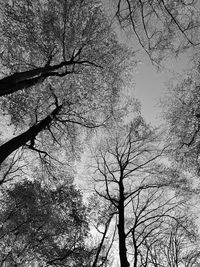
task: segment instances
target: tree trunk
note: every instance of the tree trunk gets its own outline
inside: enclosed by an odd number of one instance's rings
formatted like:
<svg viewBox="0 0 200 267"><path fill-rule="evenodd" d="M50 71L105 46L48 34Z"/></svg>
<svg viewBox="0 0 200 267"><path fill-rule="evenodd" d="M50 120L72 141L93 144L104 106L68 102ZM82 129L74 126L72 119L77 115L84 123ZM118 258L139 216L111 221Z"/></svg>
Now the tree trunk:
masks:
<svg viewBox="0 0 200 267"><path fill-rule="evenodd" d="M133 237L134 252L134 267L137 267L138 253L137 248L138 250L135 238L134 233L132 233Z"/></svg>
<svg viewBox="0 0 200 267"><path fill-rule="evenodd" d="M77 64L79 63L72 60L74 59L71 60L62 62L58 64L51 66L40 67L35 69L17 73L15 73L11 75L0 80L0 96L3 96L8 95L23 89L26 89L42 81L48 77L53 76L63 76L69 73L70 72L65 72L63 75L52 71L59 70L61 67Z"/></svg>
<svg viewBox="0 0 200 267"><path fill-rule="evenodd" d="M127 259L127 252L126 243L125 226L125 221L124 217L125 213L124 204L124 190L123 181L120 181L119 183L120 197L118 210L119 212L118 232L119 238L119 249L120 263L121 267L129 267L130 265Z"/></svg>
<svg viewBox="0 0 200 267"><path fill-rule="evenodd" d="M104 230L102 238L98 248L97 251L94 262L93 261L92 267L97 267L97 265L100 253L102 249L106 236L108 229L109 228L112 217L110 217L106 223L105 226L105 230Z"/></svg>
<svg viewBox="0 0 200 267"><path fill-rule="evenodd" d="M50 125L50 124L54 119L57 114L58 114L62 107L62 105L60 105L53 110L52 113L35 125L34 125L28 129L28 130L21 134L16 137L13 138L7 142L0 146L0 166L4 160L13 152L17 149L24 145L29 141L34 140L37 135L40 132Z"/></svg>

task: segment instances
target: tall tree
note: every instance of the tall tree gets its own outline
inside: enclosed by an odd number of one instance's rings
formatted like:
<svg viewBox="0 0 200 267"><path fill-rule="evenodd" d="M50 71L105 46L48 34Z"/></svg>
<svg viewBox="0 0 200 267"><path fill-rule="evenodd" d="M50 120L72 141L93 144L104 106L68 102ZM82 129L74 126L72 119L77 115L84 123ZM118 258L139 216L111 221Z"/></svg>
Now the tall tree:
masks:
<svg viewBox="0 0 200 267"><path fill-rule="evenodd" d="M9 141L0 147L1 152L7 151L1 160L1 164L15 149L22 147L28 147L36 151L43 151L44 146L52 143L56 146L71 139L75 145L76 138L80 131L80 126L86 126L92 128L103 123L107 119L114 104L118 98L122 81L121 71L126 69L129 60L133 53L122 47L117 41L103 13L99 2L90 0L64 1L34 1L24 0L16 1L3 1L1 8L2 17L0 21L1 27L1 64L4 71L3 77L0 81L0 86L1 104L3 111L10 115L11 121L19 133L17 137Z"/></svg>
<svg viewBox="0 0 200 267"><path fill-rule="evenodd" d="M130 265L127 254L128 244L128 240L133 237L131 242L134 249L134 266L138 266L139 248L148 236L156 232L157 226L163 221L165 216L167 217L172 207L172 200L162 198L163 192L160 188L166 187L176 182L169 174L170 172L157 162L157 158L161 157L163 151L159 149L158 141L155 134L145 123L141 117L137 117L129 126L124 126L116 133L112 131L112 135L106 140L104 145L101 144L99 152L96 157L97 165L97 170L100 174L94 179L97 182L96 189L97 194L109 201L116 210L118 221L119 251L120 264L125 267ZM133 209L131 212L131 202L133 205ZM179 177L178 173L174 177ZM145 196L145 192L150 194ZM126 216L130 217L129 221ZM159 202L156 204L156 199Z"/></svg>

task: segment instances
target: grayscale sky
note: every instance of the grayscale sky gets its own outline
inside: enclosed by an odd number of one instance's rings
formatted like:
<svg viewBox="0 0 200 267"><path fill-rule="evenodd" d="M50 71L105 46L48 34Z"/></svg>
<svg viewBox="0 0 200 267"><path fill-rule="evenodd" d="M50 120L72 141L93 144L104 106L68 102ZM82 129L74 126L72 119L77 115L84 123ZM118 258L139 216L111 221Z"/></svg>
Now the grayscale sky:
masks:
<svg viewBox="0 0 200 267"><path fill-rule="evenodd" d="M157 126L163 123L161 116L161 107L160 100L165 98L165 96L167 93L169 81L175 77L180 77L182 73L188 69L189 65L189 55L180 55L179 58L172 61L172 59L167 63L166 63L164 68L159 71L157 71L150 61L147 56L144 56L145 52L144 51L141 59L141 63L139 63L137 72L134 76L135 82L135 89L133 93L136 98L141 102L141 108L142 114L148 123L150 123L154 126Z"/></svg>
<svg viewBox="0 0 200 267"><path fill-rule="evenodd" d="M164 93L166 89L165 86L166 76L162 73L157 73L156 71L148 60L149 59L146 59L139 65L137 73L135 75L135 88L134 93L133 93L136 98L138 98L141 103L141 106L142 114L148 123L150 123L153 125L159 125L161 122L160 115L159 117L160 112L159 103L160 98L164 96Z"/></svg>
<svg viewBox="0 0 200 267"><path fill-rule="evenodd" d="M134 35L131 29L126 32L121 29L119 25L114 18L114 13L112 1L102 0L105 10L109 17L113 17L113 29L117 34L121 42L129 47L135 51L141 51L138 53L136 52L136 59L142 62L138 64L137 71L133 70L134 74L134 80L135 86L133 94L140 101L142 114L146 121L154 126L160 126L163 122L161 115L161 110L160 99L163 99L167 91L167 84L169 80L176 76L181 74L188 66L189 58L188 53L185 55L180 55L177 59L171 60L167 60L170 62L163 62L162 64L164 66L159 73L156 69L152 64L144 50L143 50L134 37Z"/></svg>

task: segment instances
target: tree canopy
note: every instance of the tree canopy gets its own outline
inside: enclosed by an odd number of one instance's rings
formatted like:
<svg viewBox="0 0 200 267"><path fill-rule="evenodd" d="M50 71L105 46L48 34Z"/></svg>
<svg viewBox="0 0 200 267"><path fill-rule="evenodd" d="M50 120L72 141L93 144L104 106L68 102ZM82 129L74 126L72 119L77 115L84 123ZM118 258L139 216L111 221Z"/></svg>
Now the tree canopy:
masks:
<svg viewBox="0 0 200 267"><path fill-rule="evenodd" d="M130 52L119 44L102 11L100 4L96 1L33 1L8 1L3 3L1 8L2 16L0 23L1 33L1 55L2 77L0 81L1 97L1 104L3 112L9 115L12 123L19 134L14 140L10 140L1 147L3 156L1 163L15 150L26 145L33 150L42 152L45 145L45 140L49 140L47 144L59 145L66 139L75 147L76 139L80 132L80 125L89 128L94 128L103 124L111 114L113 105L117 101L122 83L123 72L132 60L134 53ZM11 143L15 143L14 147Z"/></svg>
<svg viewBox="0 0 200 267"><path fill-rule="evenodd" d="M196 267L200 264L198 218L195 210L199 192L197 182L199 177L199 132L200 128L199 91L199 1L131 0L105 0L113 4L111 12L105 12L104 0L0 0L0 116L10 127L12 136L8 137L1 129L0 152L0 266L27 267L31 266L110 267L114 266L129 267ZM120 30L132 29L137 41L153 62L158 64L170 56L177 56L190 48L193 53L194 66L179 83L173 84L169 96L165 101L165 129L157 129L145 122L141 114L140 103L134 97L134 68L137 63L137 54L138 44L134 43L132 48L121 39ZM113 13L118 23L113 23ZM84 189L83 180L87 181ZM86 164L81 161L84 156ZM77 180L80 188L75 185Z"/></svg>
<svg viewBox="0 0 200 267"><path fill-rule="evenodd" d="M75 266L79 265L85 261L80 257L84 250L84 240L88 233L88 225L86 219L85 207L82 203L81 196L78 190L75 189L73 185L62 186L55 190L51 189L47 189L38 181L33 182L26 181L17 184L6 190L3 195L3 200L1 204L1 228L0 232L1 260L1 267L4 261L8 263L13 267L15 263L21 266L26 266L32 262L45 263L49 266L62 266L69 264Z"/></svg>

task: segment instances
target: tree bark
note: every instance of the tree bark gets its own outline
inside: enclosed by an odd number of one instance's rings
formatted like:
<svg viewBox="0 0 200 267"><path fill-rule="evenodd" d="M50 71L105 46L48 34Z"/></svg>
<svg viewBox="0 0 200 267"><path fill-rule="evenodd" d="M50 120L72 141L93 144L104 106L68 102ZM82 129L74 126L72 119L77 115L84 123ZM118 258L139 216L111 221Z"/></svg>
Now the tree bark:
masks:
<svg viewBox="0 0 200 267"><path fill-rule="evenodd" d="M119 249L120 263L121 267L129 267L130 265L127 259L127 253L126 242L125 225L125 221L124 217L125 213L124 204L125 206L124 191L124 187L122 179L121 180L119 183L120 196L119 203L118 211L119 213L118 232L119 238Z"/></svg>
<svg viewBox="0 0 200 267"><path fill-rule="evenodd" d="M58 114L62 107L62 105L60 105L53 110L50 115L49 115L38 123L29 128L28 130L21 134L13 138L7 142L0 146L0 166L4 160L13 152L17 149L24 145L29 141L34 140L35 138L38 134L39 133L49 126L52 121L54 120L56 115Z"/></svg>

